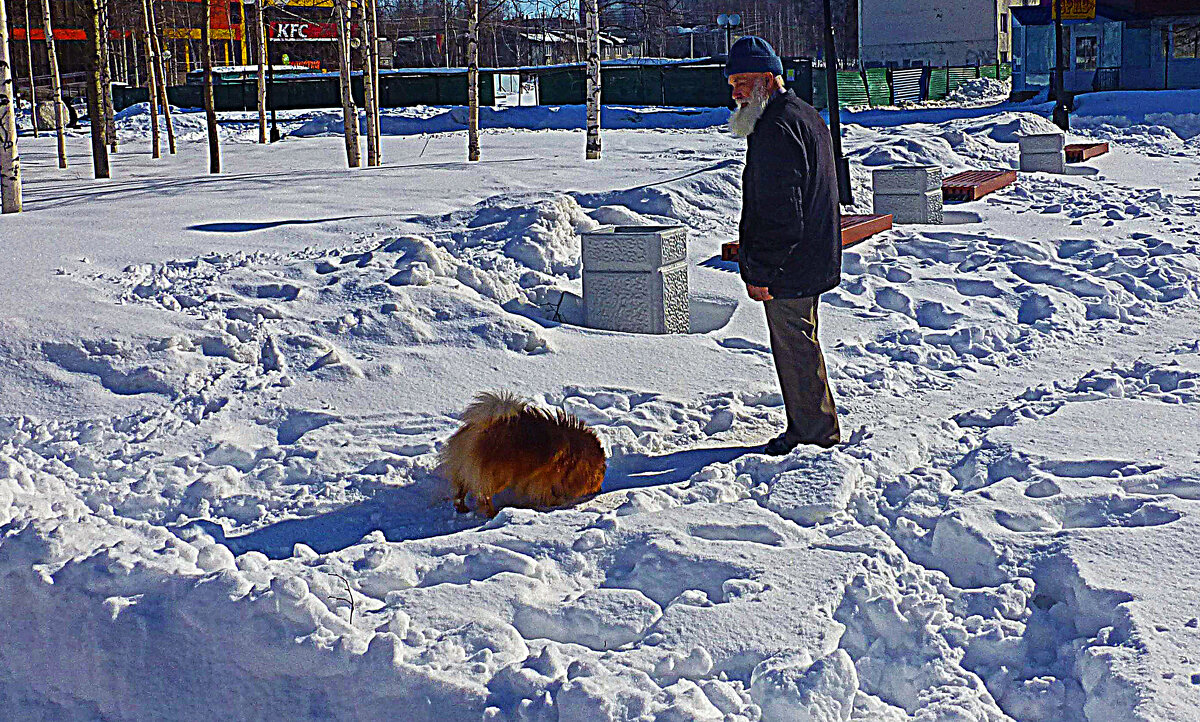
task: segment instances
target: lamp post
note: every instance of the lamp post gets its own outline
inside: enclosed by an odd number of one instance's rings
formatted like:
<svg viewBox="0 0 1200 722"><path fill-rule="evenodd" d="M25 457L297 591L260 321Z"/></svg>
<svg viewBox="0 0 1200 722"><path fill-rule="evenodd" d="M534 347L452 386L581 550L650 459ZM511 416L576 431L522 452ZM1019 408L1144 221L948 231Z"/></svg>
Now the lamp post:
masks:
<svg viewBox="0 0 1200 722"><path fill-rule="evenodd" d="M840 123L840 102L837 81L837 57L834 28L830 0L824 0L826 78L829 122L840 200L843 205L853 205L853 199L848 160L843 157Z"/></svg>
<svg viewBox="0 0 1200 722"><path fill-rule="evenodd" d="M727 14L723 13L717 16L717 25L725 30L726 42L726 55L729 55L731 44L731 33L733 28L741 26L742 22L740 14Z"/></svg>
<svg viewBox="0 0 1200 722"><path fill-rule="evenodd" d="M1062 0L1054 0L1056 58L1055 81L1055 106L1053 112L1053 123L1065 132L1070 127L1069 114L1065 92L1063 75L1064 65L1064 36L1062 12Z"/></svg>
<svg viewBox="0 0 1200 722"><path fill-rule="evenodd" d="M694 36L696 33L701 31L701 28L695 27L677 27L677 34L686 34L689 38L689 58L694 58Z"/></svg>

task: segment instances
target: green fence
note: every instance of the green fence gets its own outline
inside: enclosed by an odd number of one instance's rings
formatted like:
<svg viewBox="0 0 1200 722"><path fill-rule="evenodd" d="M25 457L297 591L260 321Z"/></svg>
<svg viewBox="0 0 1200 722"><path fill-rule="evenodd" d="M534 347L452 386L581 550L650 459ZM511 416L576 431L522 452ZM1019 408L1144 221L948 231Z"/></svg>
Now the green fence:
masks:
<svg viewBox="0 0 1200 722"><path fill-rule="evenodd" d="M682 65L655 65L603 66L601 72L602 99L604 103L614 105L654 106L728 107L731 103L730 90L723 73L723 66L715 64ZM543 105L575 105L586 103L586 69L582 64L533 70L538 82L539 102Z"/></svg>
<svg viewBox="0 0 1200 722"><path fill-rule="evenodd" d="M467 73L429 73L390 71L380 75L380 107L405 107L419 105L466 105L468 101ZM282 78L268 84L268 106L278 110L336 108L341 106L339 76L334 73L324 77ZM214 103L218 111L253 110L257 108L257 89L255 81L228 81L214 86ZM202 105L202 87L198 85L169 86L167 90L169 103L178 107L194 108ZM134 104L149 101L146 88L132 88L116 85L113 89L114 108L119 111ZM480 70L479 99L481 106L495 105L493 72ZM352 93L359 107L365 106L361 75L352 78Z"/></svg>
<svg viewBox="0 0 1200 722"><path fill-rule="evenodd" d="M690 64L644 65L605 65L602 69L602 97L605 104L647 106L731 107L730 91L721 64L711 59ZM837 77L840 106L890 106L900 101L942 100L963 83L982 77L1004 80L1012 76L1009 64L892 70L885 68L838 71ZM393 70L380 75L380 107L405 107L419 105L467 105L467 72ZM269 104L276 109L336 108L340 106L339 77L334 74L276 79L269 87ZM581 64L519 70L522 76L537 78L541 105L574 105L586 103L586 68ZM828 107L824 70L814 70L810 59L784 58L784 66L788 85L807 101L820 108ZM221 83L213 87L217 111L256 109L256 87L253 80ZM179 107L200 107L201 86L185 85L168 87L169 102ZM148 100L145 89L114 85L114 104L117 110ZM480 104L487 107L495 104L494 74L503 71L480 70ZM363 104L361 75L351 79L356 103Z"/></svg>

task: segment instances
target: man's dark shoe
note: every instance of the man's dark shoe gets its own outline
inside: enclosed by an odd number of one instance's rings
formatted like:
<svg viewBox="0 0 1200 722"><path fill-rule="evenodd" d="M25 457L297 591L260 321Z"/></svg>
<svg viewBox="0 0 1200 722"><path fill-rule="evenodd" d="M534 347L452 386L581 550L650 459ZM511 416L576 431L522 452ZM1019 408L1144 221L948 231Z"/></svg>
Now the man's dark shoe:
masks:
<svg viewBox="0 0 1200 722"><path fill-rule="evenodd" d="M763 453L772 456L783 456L789 454L794 448L802 443L807 443L825 449L831 448L840 443L840 439L835 438L818 441L804 442L788 440L786 433L780 435L768 442L764 448Z"/></svg>
<svg viewBox="0 0 1200 722"><path fill-rule="evenodd" d="M772 456L784 456L791 452L799 442L793 442L786 438L786 433L781 435L769 441L766 445L763 453Z"/></svg>

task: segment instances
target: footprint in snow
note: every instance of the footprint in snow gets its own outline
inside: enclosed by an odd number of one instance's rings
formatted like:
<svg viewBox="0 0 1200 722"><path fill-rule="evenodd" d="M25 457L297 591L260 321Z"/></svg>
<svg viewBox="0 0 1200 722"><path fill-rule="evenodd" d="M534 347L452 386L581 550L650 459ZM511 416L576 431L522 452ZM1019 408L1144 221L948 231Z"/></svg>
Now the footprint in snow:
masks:
<svg viewBox="0 0 1200 722"><path fill-rule="evenodd" d="M719 345L725 348L734 350L751 351L765 353L770 353L770 348L763 344L758 343L742 337L728 337L719 341Z"/></svg>

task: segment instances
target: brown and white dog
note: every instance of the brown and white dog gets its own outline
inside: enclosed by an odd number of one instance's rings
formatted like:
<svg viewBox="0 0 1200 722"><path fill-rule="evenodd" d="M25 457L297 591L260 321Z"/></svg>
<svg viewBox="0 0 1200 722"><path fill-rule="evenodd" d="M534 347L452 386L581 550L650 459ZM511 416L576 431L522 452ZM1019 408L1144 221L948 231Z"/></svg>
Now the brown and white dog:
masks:
<svg viewBox="0 0 1200 722"><path fill-rule="evenodd" d="M509 487L525 502L544 507L554 506L599 492L606 470L606 457L596 433L578 418L561 410L554 412L537 408L508 392L479 394L462 415L463 424L450 438L440 453L438 472L452 483L456 511L467 512L466 497L469 493L475 497L477 511L489 517L496 515L492 496Z"/></svg>

